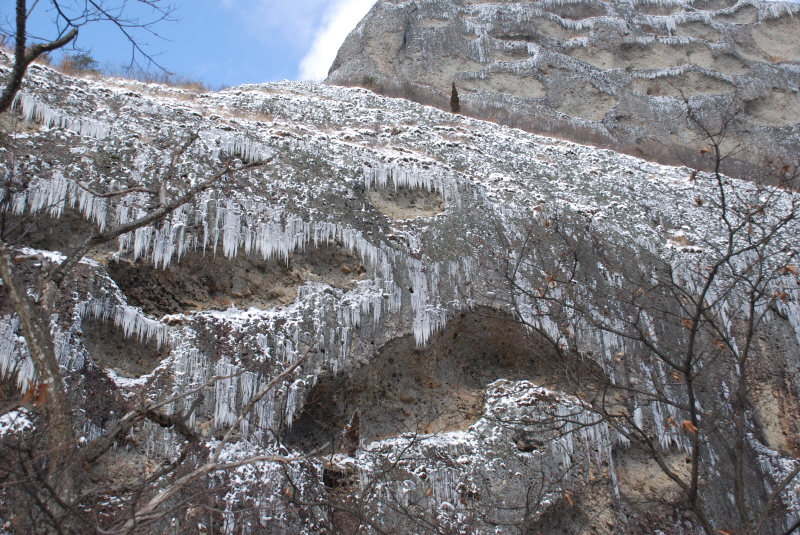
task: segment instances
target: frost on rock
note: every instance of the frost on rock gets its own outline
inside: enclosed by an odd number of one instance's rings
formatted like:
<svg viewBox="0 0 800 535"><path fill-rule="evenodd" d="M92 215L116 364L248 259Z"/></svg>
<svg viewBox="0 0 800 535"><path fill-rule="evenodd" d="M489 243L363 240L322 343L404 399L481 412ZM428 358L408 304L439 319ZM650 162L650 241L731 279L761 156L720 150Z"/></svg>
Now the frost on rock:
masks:
<svg viewBox="0 0 800 535"><path fill-rule="evenodd" d="M221 375L201 400L196 393L163 408L179 415L201 402L187 421L211 449L221 430L239 424L223 458L231 460L254 454L295 454L281 445L289 429L302 434L300 415L315 384L370 365L382 347L408 335L421 354L437 332L452 340L452 319L471 310L498 310L521 319L576 358L595 365L613 386L634 387L625 401L631 425L648 430L668 456L687 451L688 436L668 422L680 422L680 392L671 381L672 373L641 345L611 331L624 329L627 310L618 302L577 315L535 298L543 288L555 300L576 306L596 303L624 287L623 263L652 286L663 276L652 265L668 265L679 287L691 295L702 283L701 270L715 247L724 246L724 228L709 202L718 192L709 176L462 117L363 90L282 82L190 97L159 86L141 85L137 94L113 81L86 82L85 99L101 106L66 104L58 93L46 106L22 96L17 106L30 119L47 127L17 139L21 170L33 177L27 190L10 200L15 215L47 215L56 230L71 210L102 231L142 218L151 199L141 192L110 199L97 198L75 180L85 180L100 192L152 184L165 163L165 146L193 128L201 137L180 168L187 183L196 183L223 154L248 162L272 158L268 166L227 178L160 222L119 238L118 249L85 264L65 298L74 317L54 320L60 362L68 370L80 370L92 358L82 341L81 321L93 319L115 324L125 336L168 348L155 369L139 379L112 378L126 396L154 385L153 397L181 394ZM334 471L344 489L370 490L369 507L375 518L388 518L392 506L418 507L427 520L457 529L489 510L499 511L495 524L518 522L527 506L521 497L535 495L534 520L585 488L617 498L624 495L616 461L637 446L624 437L629 428L612 429L578 399L532 378L514 378L477 389L485 398L484 412L470 428L444 433L394 436L358 447L353 456L335 453L333 466L315 458L285 466L264 462L214 476L227 532L246 530L247 523L287 526L287 532L318 533L325 519L298 519L285 493L290 486L309 502L327 498L325 471ZM188 265L187 258L201 263L208 259L254 259L249 269L273 269L281 276L298 278L297 293L276 308L239 310L222 300L216 310L200 311L183 302L189 312L152 319L131 304L106 273L104 262L133 262L168 271ZM775 339L800 340L800 292L792 257L800 232L793 222L778 235L769 261L786 270L764 290L779 297L760 310ZM525 257L516 246L530 235L546 236L557 225L565 240L597 239L605 253L579 258L575 282L549 285L547 267L563 257L558 241L541 240ZM369 194L398 189L439 194L447 207L434 217L388 219L370 204ZM24 389L34 374L16 319L8 314L0 323L0 373ZM349 279L339 288L301 272L297 256L337 247L363 264L357 275L349 265L325 265L323 269ZM722 330L736 348L745 300L722 285L708 292ZM135 436L145 454L173 460L184 440L172 430L144 423ZM308 359L295 375L260 400L245 418L238 417L255 394L308 350ZM636 326L657 342L684 343L683 335L663 331L663 316L636 314ZM33 70L30 91L51 83L69 88L76 81L49 70ZM79 175L78 163L113 154L119 169ZM798 201L794 193L769 189L774 208L766 217L779 217ZM729 180L725 191L745 203L759 193L751 184ZM736 281L754 260L744 255L725 266L725 281ZM497 267L504 262L522 262L511 280L519 292L510 296ZM191 280L223 296L237 291L223 273L217 281ZM762 473L785 473L786 457L765 452ZM45 166L34 156L56 143L70 146ZM104 430L89 421L82 433L88 440ZM566 28L598 22L573 21L547 17ZM470 4L470 10L500 9L486 4ZM101 130L93 122L115 125L103 136ZM786 508L796 518L796 507L787 496ZM486 54L486 38L474 54ZM612 329L595 329L599 321Z"/></svg>
<svg viewBox="0 0 800 535"><path fill-rule="evenodd" d="M595 473L613 472L612 443L606 424L590 413L580 401L537 386L529 382L500 380L488 386L485 413L468 431L424 435L410 434L365 445L354 458L337 457L338 467L346 471L348 466L358 466L360 489L371 489L374 513L380 517L396 507L413 508L440 521L457 525L470 521L480 533L492 533L491 523L517 524L535 509L540 516L568 492L575 492ZM476 505L481 501L492 516L487 525L476 519ZM530 441L537 447L513 446L515 454L499 453L515 442ZM529 498L536 495L538 502L532 507ZM566 416L573 422L564 427L563 421ZM414 530L404 524L403 529Z"/></svg>

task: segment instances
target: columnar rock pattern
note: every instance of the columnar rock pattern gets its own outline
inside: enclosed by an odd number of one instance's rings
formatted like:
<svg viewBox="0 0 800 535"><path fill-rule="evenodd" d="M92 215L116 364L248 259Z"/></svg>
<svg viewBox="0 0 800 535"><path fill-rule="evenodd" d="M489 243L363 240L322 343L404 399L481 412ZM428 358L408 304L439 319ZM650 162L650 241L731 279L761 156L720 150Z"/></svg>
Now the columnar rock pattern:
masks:
<svg viewBox="0 0 800 535"><path fill-rule="evenodd" d="M347 521L333 509L292 502L358 504L372 521L402 533L497 533L597 526L600 532L689 533L699 529L679 508L641 503L643 488L667 496L676 491L624 432L602 421L561 375L546 373L559 358L552 344L517 322L523 319L616 384L639 391L620 400L637 426L649 429L668 458L681 466L689 440L686 431L669 424L684 417L673 405L649 400L647 391L670 389L669 372L639 345L594 329L586 317L547 318L529 297L549 286L581 305L614 290L626 270L660 276L653 265L670 265L680 286L693 289L726 231L713 202L719 191L710 176L532 134L357 89L283 82L202 93L123 80L77 80L34 65L12 116L3 118L4 167L30 178L30 187L12 198L13 216L46 216L21 239L27 250L57 259L74 238L129 221L143 208L138 194L103 200L86 191L148 185L187 130L200 135L180 173L188 183L202 178L205 162L227 157L250 161L275 156L266 167L238 174L167 218L85 258L59 301L53 323L58 352L73 389L88 399L95 390L128 395L144 388L153 399L187 390L223 374L188 422L211 447L257 391L309 349L310 359L294 377L257 403L222 458L237 459L253 453L303 453L332 441L330 453L282 467L262 462L214 479L215 507L223 512L215 532L321 533ZM768 291L781 296L764 315L770 333L760 341L764 369L749 437L755 457L747 480L755 497L794 467L798 428L800 298L793 257L800 231L793 220L776 236L769 261L780 268ZM181 438L172 429L143 424L114 458L136 474L175 456ZM0 374L25 388L33 374L13 311L4 297L0 327ZM558 264L561 242L548 233L556 226L566 240L585 234L592 238L578 251L575 279L565 286L534 266ZM767 217L779 217L797 203L797 195L726 178L724 188L737 191L732 202L750 204L768 192L775 197ZM112 404L101 412L86 404L75 410L87 441L101 434L124 410ZM770 529L780 530L800 515L796 484L784 491ZM727 490L711 483L710 508L720 530L731 513ZM504 260L525 255L515 244L531 236L543 238L517 275L501 270ZM741 295L732 293L720 306L731 338L737 336ZM714 444L708 455L709 479L724 473L723 451ZM198 521L188 514L164 520L185 533L197 529ZM707 393L703 404L730 394L726 386ZM606 303L608 314L626 313L621 303ZM684 332L667 332L671 343L682 343ZM193 404L194 395L173 406L176 412ZM15 432L14 424L1 420L0 433Z"/></svg>
<svg viewBox="0 0 800 535"><path fill-rule="evenodd" d="M764 157L794 157L800 145L798 122L800 115L800 47L800 6L793 3L740 0L669 0L624 2L596 0L491 1L465 0L379 0L342 46L325 82L340 85L359 85L390 96L400 96L445 109L453 81L461 94L462 113L539 133L551 133L566 139L605 146L665 163L703 164L696 156L694 137L681 113L680 98L690 98L697 106L720 107L735 92L744 103L743 123L729 146L739 143L748 149L735 157L759 165Z"/></svg>

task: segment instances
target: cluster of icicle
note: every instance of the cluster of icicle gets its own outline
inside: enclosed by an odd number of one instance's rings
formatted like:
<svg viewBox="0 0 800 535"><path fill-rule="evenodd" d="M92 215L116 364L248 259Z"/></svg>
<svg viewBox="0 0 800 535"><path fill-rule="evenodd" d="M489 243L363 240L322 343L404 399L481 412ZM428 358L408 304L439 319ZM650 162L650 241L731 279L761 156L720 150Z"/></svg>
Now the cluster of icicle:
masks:
<svg viewBox="0 0 800 535"><path fill-rule="evenodd" d="M607 461L615 492L618 496L617 482L612 453L613 442L625 446L630 443L625 436L610 430L605 420L593 412L581 400L551 391L527 381L512 382L507 380L499 380L487 388L487 414L495 414L513 421L527 421L529 425L550 430L556 434L549 443L550 454L553 458L552 467L562 463L566 471L570 468L577 452L576 439L583 449L579 452L585 455L589 463L601 468ZM529 413L533 410L529 418L516 414L522 412Z"/></svg>
<svg viewBox="0 0 800 535"><path fill-rule="evenodd" d="M362 282L356 289L339 296L327 291L327 286L317 283L301 287L300 304L285 309L262 311L247 317L259 324L254 341L258 351L250 357L269 365L269 373L248 371L235 355L225 355L215 362L197 348L197 342L190 328L184 328L178 336L173 336L173 346L167 365L171 367L174 380L172 396L199 386L215 376L223 377L210 386L215 428L226 428L235 425L244 407L278 373L296 362L309 342L315 346L301 370L317 370L326 366L336 372L346 360L354 330L371 320L375 325L380 321L383 308L392 302L385 297L384 285L372 280ZM260 447L270 445L274 430L283 426L290 427L314 378L300 371L291 382L276 386L274 390L256 402L250 414L238 424L242 441ZM156 426L148 426L146 446L153 454L169 457L175 455L178 447L173 435ZM198 395L193 394L165 408L168 413L186 413ZM194 413L187 424L194 425Z"/></svg>
<svg viewBox="0 0 800 535"><path fill-rule="evenodd" d="M424 189L430 192L443 192L444 188L441 178L431 176L431 173L405 169L395 166L387 166L381 165L376 167L364 167L364 181L366 189L369 190L373 184L380 188L386 188L390 180L393 184L396 191L398 188L417 189Z"/></svg>
<svg viewBox="0 0 800 535"><path fill-rule="evenodd" d="M60 113L28 93L20 91L15 98L14 105L28 121L39 123L48 128L62 128L83 136L101 140L111 134L111 126L105 123L84 118L76 118Z"/></svg>
<svg viewBox="0 0 800 535"><path fill-rule="evenodd" d="M635 347L632 342L608 330L597 329L594 323L585 319L569 320L569 329L563 329L550 317L547 303L539 302L534 305L529 302L527 295L535 295L536 291L527 279L518 276L517 283L523 291L518 294L517 298L524 321L564 347L569 347L568 333L569 331L579 353L595 360L604 370L610 381L622 384L627 382L627 377L619 377L615 365L619 355L633 355L642 353L642 348ZM636 407L634 411L634 421L640 429L645 429L645 419L654 429L660 445L666 452L673 448L683 452L690 447L686 437L676 429L666 424L670 417L675 421L680 421L678 411L674 405L648 399L645 403ZM625 372L642 380L641 389L650 392L657 392L656 385L669 384L669 372L662 363L640 359L627 364L630 368ZM568 297L564 295L559 287L549 289L549 296L557 302L561 301L569 302ZM624 326L620 320L617 325L611 324L609 328L624 331ZM596 317L596 322L608 324L610 320L604 317ZM651 321L645 310L642 315L643 322ZM617 435L616 440L625 442L623 435Z"/></svg>
<svg viewBox="0 0 800 535"><path fill-rule="evenodd" d="M23 394L29 389L30 385L35 384L35 368L27 349L27 343L19 331L20 321L16 315L12 317L6 316L0 320L0 379L15 378L17 386ZM72 325L69 331L65 332L53 324L54 349L60 366L70 370L82 368L84 364L84 350L80 347L76 347L70 343L79 329L78 325Z"/></svg>
<svg viewBox="0 0 800 535"><path fill-rule="evenodd" d="M81 319L90 317L104 321L112 320L115 326L122 329L126 337L134 337L143 342L155 341L159 348L168 342L169 332L169 327L161 322L145 317L139 309L120 303L115 303L107 299L92 299L78 303L76 311Z"/></svg>
<svg viewBox="0 0 800 535"><path fill-rule="evenodd" d="M249 139L240 134L221 130L213 130L211 131L205 131L200 134L201 138L207 141L212 146L216 146L218 151L233 156L238 156L245 162L251 163L265 160L274 154L274 150L265 144ZM214 158L218 157L218 153L210 155Z"/></svg>
<svg viewBox="0 0 800 535"><path fill-rule="evenodd" d="M431 193L435 192L441 194L446 206L453 204L461 206L461 197L459 191L459 181L453 174L437 169L419 169L414 167L410 168L378 161L380 162L373 162L368 166L363 166L364 184L367 191L374 187L384 189L391 185L396 192L399 188L408 189L421 189Z"/></svg>
<svg viewBox="0 0 800 535"><path fill-rule="evenodd" d="M417 347L424 347L432 335L443 329L446 325L449 315L457 311L471 307L476 303L470 296L472 280L475 268L473 258L463 257L454 260L443 262L435 262L427 266L415 258L406 258L407 272L411 286L410 297L413 316L412 326ZM443 277L442 272L446 269L447 276Z"/></svg>
<svg viewBox="0 0 800 535"><path fill-rule="evenodd" d="M748 433L747 438L750 445L756 453L758 463L762 473L771 475L772 482L766 482L766 492L772 492L772 485L784 481L800 461L784 457L779 453L766 447L752 434ZM796 521L800 520L800 482L796 477L780 495L786 510L786 514L782 519L781 532L789 529Z"/></svg>
<svg viewBox="0 0 800 535"><path fill-rule="evenodd" d="M29 355L25 339L19 331L20 321L17 315L0 318L0 379L10 378L15 376L17 385L21 392L26 392L35 381L35 370L33 362ZM66 332L54 321L51 325L55 354L59 365L65 369L70 370L80 369L84 366L85 358L85 349L79 344L72 344L80 330L80 324L72 324Z"/></svg>
<svg viewBox="0 0 800 535"><path fill-rule="evenodd" d="M621 384L627 383L627 377L617 377L614 365L618 355L635 355L646 354L644 349L616 334L594 328L591 321L582 321L572 324L576 342L580 352L585 355L591 355L601 365L611 381ZM640 404L638 394L634 414L634 422L639 429L653 428L660 445L665 452L674 449L678 451L687 451L691 448L688 438L678 429L667 424L668 421L678 421L682 419L675 404L661 402L648 399ZM663 362L644 359L626 360L627 368L624 373L641 380L640 388L646 392L659 392L657 385L670 385L670 371ZM647 313L643 310L641 317L647 330L647 323L652 321ZM623 332L624 326L620 320L617 325L609 325ZM671 395L669 391L665 391L665 395ZM603 318L607 324L608 319Z"/></svg>
<svg viewBox="0 0 800 535"><path fill-rule="evenodd" d="M447 312L441 303L432 302L428 274L422 262L413 258L408 258L408 273L412 288L411 297L412 309L414 313L413 324L413 329L417 346L421 347L425 345L432 334L444 328L447 321ZM434 278L438 280L438 273L434 272ZM432 284L433 288L437 288L439 284ZM438 263L434 268L438 267Z"/></svg>
<svg viewBox="0 0 800 535"><path fill-rule="evenodd" d="M319 365L329 367L335 375L347 363L351 341L356 331L371 320L373 325L379 325L384 313L391 314L399 311L402 303L402 295L400 287L391 279L362 280L355 289L345 293L341 296L336 296L327 291L327 286L317 283L307 284L299 289L299 299L298 310L302 311L311 322L311 330L314 334L317 343L324 353Z"/></svg>
<svg viewBox="0 0 800 535"><path fill-rule="evenodd" d="M66 206L72 209L77 208L86 219L97 225L101 233L105 228L108 210L108 204L105 198L99 198L92 194L82 187L74 180L64 177L60 171L55 171L51 179L36 178L30 182L29 186L22 191L14 194L11 203L13 214L19 216L26 212L35 213L43 212L54 218L59 218Z"/></svg>
<svg viewBox="0 0 800 535"><path fill-rule="evenodd" d="M226 378L216 381L214 388L215 397L214 424L216 428L229 427L235 424L241 413L241 409L260 391L268 384L269 378L261 374L247 371L240 373L240 366L232 363L226 357L217 362L214 368L215 375ZM276 419L276 397L280 408L280 400L283 399L285 407L284 420L290 428L298 403L298 391L303 385L303 379L299 378L287 387L278 384L276 390L264 396L254 404L251 414L241 420L240 427L243 439L259 444L266 444L270 438L270 431L275 429L280 420ZM284 365L291 366L301 356L290 341L283 344L287 358Z"/></svg>
<svg viewBox="0 0 800 535"><path fill-rule="evenodd" d="M241 250L246 254L259 254L265 259L287 259L292 252L304 249L310 242L317 246L326 244L330 241L342 243L349 252L357 253L365 263L379 266L384 273L390 264L385 253L365 240L359 231L330 222L308 222L271 205L248 200L237 202L232 199L215 201L211 192L198 199L196 208L186 204L171 214L161 228L144 227L120 238L121 250L132 250L135 259L150 257L156 266L166 268L175 258L179 259L192 247L202 247L203 252L216 251L221 244L224 256L234 258ZM34 213L43 211L56 219L61 216L65 207L76 208L101 231L105 228L110 207L106 199L94 196L73 180L56 171L52 179L35 179L25 191L15 194L12 204L15 215L21 215L27 211ZM116 225L123 225L143 216L145 212L140 207L145 199L141 193L125 196L116 207ZM191 234L189 228L191 215L195 218L194 224L202 225L203 235L201 239Z"/></svg>
<svg viewBox="0 0 800 535"><path fill-rule="evenodd" d="M662 361L646 359L624 359L625 368L619 377L618 356L648 354L647 349L610 331L624 332L626 327L621 320L614 321L596 311L589 312L596 315L591 322L587 317L577 321L569 321L569 329L563 329L547 316L547 303L536 303L536 314L526 295L535 295L535 290L526 279L519 275L517 282L523 291L517 296L525 321L558 342L568 344L566 331L570 332L578 352L594 360L602 366L610 381L624 385L633 377L641 383L636 387L644 391L675 397L673 404L649 399L636 403L633 413L634 424L640 429L653 429L663 451L689 451L690 443L687 436L678 428L668 425L669 421L681 421L678 394L663 386L671 384L670 369ZM748 308L744 296L726 286L727 282L723 277L719 283L707 290L707 300L714 303L722 334L736 346L736 324L745 322L739 314ZM765 290L765 295L785 295L786 299L776 299L772 305L783 318L788 320L800 344L800 290L796 276L788 271L785 275L772 280ZM696 267L695 260L673 264L672 278L689 294L697 296L706 282ZM754 252L733 258L729 263L733 270L729 277L734 280L758 261ZM645 311L640 311L640 328L652 338L656 337L654 319ZM776 316L769 308L770 302L766 299L756 307L756 314L763 315L765 324L774 320ZM570 302L557 286L549 291L555 301ZM606 279L615 285L615 274L609 272ZM597 329L596 324L607 324L610 330Z"/></svg>
<svg viewBox="0 0 800 535"><path fill-rule="evenodd" d="M33 363L28 354L27 345L24 338L19 333L20 321L17 316L6 316L0 320L0 379L16 377L16 383L22 392L26 391L30 383L34 381L35 376Z"/></svg>

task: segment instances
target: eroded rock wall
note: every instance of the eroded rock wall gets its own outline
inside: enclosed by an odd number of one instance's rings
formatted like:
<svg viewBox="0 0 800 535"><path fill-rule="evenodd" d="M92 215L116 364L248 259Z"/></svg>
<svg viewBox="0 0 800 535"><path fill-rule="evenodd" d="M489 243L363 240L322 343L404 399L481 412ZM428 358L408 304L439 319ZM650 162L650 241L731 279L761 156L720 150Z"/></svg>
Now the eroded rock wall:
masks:
<svg viewBox="0 0 800 535"><path fill-rule="evenodd" d="M224 157L253 161L273 156L268 166L233 175L168 218L83 259L59 298L53 327L83 438L92 440L124 413L130 395L159 397L193 388L215 375L228 376L210 388L187 423L200 434L199 459L234 423L254 393L308 350L310 359L293 377L256 405L221 458L234 460L253 454L304 454L328 442L325 452L291 464L258 463L203 483L208 501L153 528L236 533L325 533L355 529L353 516L322 506L299 507L296 502L356 504L387 529L407 533L512 533L517 531L628 533L694 533L700 529L674 501L680 494L642 448L601 420L582 397L587 384L612 377L631 390L613 402L650 433L672 469L685 473L689 434L667 420L682 421L676 404L648 401L636 392L676 392L681 386L644 348L573 317L542 316L509 281L508 261L531 251L515 280L536 294L547 288L573 288L579 303L601 303L621 318L630 311L613 297L621 279L668 269L690 290L726 235L714 201L718 191L712 177L451 114L361 89L294 83L263 84L204 94L121 80L80 80L35 65L13 115L5 118L3 170L27 176L28 187L14 194L12 217L29 218L16 240L55 261L91 230L128 221L142 205L135 194L105 202L78 185L110 189L153 183L170 150L190 130L200 136L180 171L189 184ZM751 414L749 496L757 500L796 460L800 311L796 268L784 268L771 283L779 296L767 315L760 343L758 414ZM126 480L144 477L175 456L182 439L174 430L144 423L104 463L122 490ZM23 390L33 375L10 303L0 298L0 374ZM713 516L721 529L734 512L726 491L722 444L711 438L705 457ZM792 265L799 231L794 220L779 233L769 253L778 267ZM560 263L564 244L579 237L574 278L564 283L533 268ZM729 372L711 375L699 401L724 408ZM783 495L770 528L777 532L799 514L795 486ZM658 320L677 314L672 301L652 323L670 344L686 343L682 325L660 328ZM771 218L797 204L794 193L771 189ZM763 192L752 184L725 178L741 203ZM724 310L733 317L742 307L737 293ZM184 411L198 398L189 397L169 409ZM522 318L541 330L537 337L519 324ZM28 282L39 267L25 263ZM107 501L96 509L113 515Z"/></svg>
<svg viewBox="0 0 800 535"><path fill-rule="evenodd" d="M697 153L697 135L687 123L681 100L685 98L701 110L721 111L735 92L744 104L739 117L743 122L725 146L727 151L740 147L727 164L727 173L743 177L751 167L763 165L764 158L794 160L800 144L800 102L798 66L800 59L800 8L794 3L749 1L695 2L532 1L486 2L439 0L406 1L380 0L344 42L325 83L362 87L449 110L450 86L454 81L460 93L462 113L531 131L609 148L664 163L692 165L702 169L710 164Z"/></svg>

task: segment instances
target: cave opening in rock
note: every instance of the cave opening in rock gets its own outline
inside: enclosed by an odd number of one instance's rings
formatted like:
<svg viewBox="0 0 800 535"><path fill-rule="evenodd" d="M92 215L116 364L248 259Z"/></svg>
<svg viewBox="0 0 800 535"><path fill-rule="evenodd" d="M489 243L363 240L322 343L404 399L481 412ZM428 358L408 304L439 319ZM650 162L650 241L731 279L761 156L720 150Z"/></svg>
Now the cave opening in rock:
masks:
<svg viewBox="0 0 800 535"><path fill-rule="evenodd" d="M120 377L135 378L151 373L168 356L170 349L168 345L164 344L160 348L155 340L148 340L140 341L134 336L126 337L122 328L114 326L113 322L90 318L84 318L81 324L83 336L83 342L91 360L99 367L111 369Z"/></svg>
<svg viewBox="0 0 800 535"><path fill-rule="evenodd" d="M6 223L7 239L11 242L18 243L38 250L55 251L67 254L81 245L96 231L96 227L75 209L66 208L59 218L54 218L45 212L41 212L27 216L10 216ZM115 241L112 246L116 245Z"/></svg>
<svg viewBox="0 0 800 535"><path fill-rule="evenodd" d="M475 312L463 313L449 322L446 328L432 337L425 348L417 348L412 334L392 340L377 350L371 362L346 375L324 377L308 392L303 410L296 418L292 428L285 438L286 443L307 450L330 442L336 451L351 452L359 442L363 444L408 432L431 433L463 430L483 416L484 388L500 378L533 380L545 386L558 386L559 356L544 339L532 335L510 317L484 308Z"/></svg>
<svg viewBox="0 0 800 535"><path fill-rule="evenodd" d="M444 201L441 194L435 191L430 192L425 189L400 187L396 189L389 183L388 187L369 190L368 196L370 203L381 213L392 219L398 220L411 219L422 217L431 217L444 211Z"/></svg>
<svg viewBox="0 0 800 535"><path fill-rule="evenodd" d="M125 294L129 304L140 307L146 313L157 316L213 309L222 310L234 306L241 309L253 307L264 309L285 305L295 300L298 288L309 281L326 283L336 288L351 289L367 272L360 260L338 244L317 247L309 246L305 251L293 253L288 260L238 256L232 260L220 255L192 253L164 269L156 268L148 261L128 261L110 262L107 267L108 272Z"/></svg>

